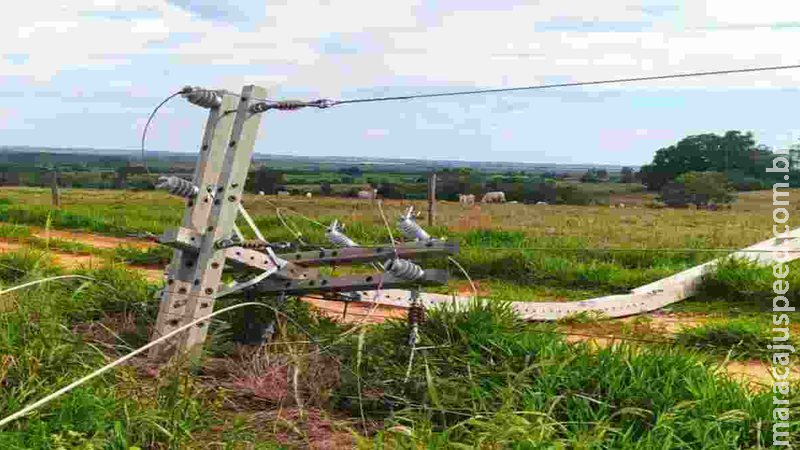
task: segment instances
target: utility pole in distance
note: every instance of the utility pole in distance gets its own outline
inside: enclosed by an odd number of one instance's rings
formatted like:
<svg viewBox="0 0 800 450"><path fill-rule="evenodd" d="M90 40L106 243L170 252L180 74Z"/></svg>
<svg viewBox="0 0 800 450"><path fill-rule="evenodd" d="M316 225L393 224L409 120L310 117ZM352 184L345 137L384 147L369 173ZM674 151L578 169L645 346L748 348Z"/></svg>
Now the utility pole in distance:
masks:
<svg viewBox="0 0 800 450"><path fill-rule="evenodd" d="M437 176L435 172L430 172L428 180L428 226L433 226L435 221L436 192L436 186Z"/></svg>
<svg viewBox="0 0 800 450"><path fill-rule="evenodd" d="M51 181L51 190L52 206L55 208L61 208L61 198L58 180L58 170L55 166L50 173Z"/></svg>

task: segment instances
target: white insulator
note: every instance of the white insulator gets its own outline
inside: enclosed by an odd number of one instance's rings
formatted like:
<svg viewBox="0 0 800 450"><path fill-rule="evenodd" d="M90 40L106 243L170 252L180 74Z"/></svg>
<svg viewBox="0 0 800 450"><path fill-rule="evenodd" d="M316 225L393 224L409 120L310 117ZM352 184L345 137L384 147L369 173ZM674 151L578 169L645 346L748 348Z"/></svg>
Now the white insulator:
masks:
<svg viewBox="0 0 800 450"><path fill-rule="evenodd" d="M410 261L401 259L393 259L387 261L384 265L386 271L391 274L399 278L410 281L414 281L423 278L425 273L420 266Z"/></svg>
<svg viewBox="0 0 800 450"><path fill-rule="evenodd" d="M334 245L340 247L356 247L359 245L350 238L343 233L341 228L337 220L334 220L331 224L327 229L325 234L329 241Z"/></svg>
<svg viewBox="0 0 800 450"><path fill-rule="evenodd" d="M191 182L175 176L163 176L158 179L156 186L158 188L167 190L170 194L186 198L191 198L197 195L199 188L191 183Z"/></svg>
<svg viewBox="0 0 800 450"><path fill-rule="evenodd" d="M190 92L183 95L186 100L195 105L205 108L211 108L220 106L222 103L222 98L220 94L214 91L205 89L198 87L194 87Z"/></svg>
<svg viewBox="0 0 800 450"><path fill-rule="evenodd" d="M413 207L409 207L405 214L401 216L398 222L398 227L408 239L425 240L431 240L430 236L416 221L413 214Z"/></svg>

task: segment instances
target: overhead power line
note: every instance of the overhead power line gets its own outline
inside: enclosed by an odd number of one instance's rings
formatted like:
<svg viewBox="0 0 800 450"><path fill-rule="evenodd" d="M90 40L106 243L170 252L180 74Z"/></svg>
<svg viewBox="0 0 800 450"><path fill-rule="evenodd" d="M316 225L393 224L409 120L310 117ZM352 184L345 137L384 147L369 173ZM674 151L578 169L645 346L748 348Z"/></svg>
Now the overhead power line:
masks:
<svg viewBox="0 0 800 450"><path fill-rule="evenodd" d="M536 90L597 85L627 83L643 81L688 78L744 73L761 72L794 69L800 69L800 64L792 65L765 66L749 68L695 72L636 77L562 83L504 88L481 89L450 92L396 96L378 97L333 101L332 105L389 101L454 96Z"/></svg>

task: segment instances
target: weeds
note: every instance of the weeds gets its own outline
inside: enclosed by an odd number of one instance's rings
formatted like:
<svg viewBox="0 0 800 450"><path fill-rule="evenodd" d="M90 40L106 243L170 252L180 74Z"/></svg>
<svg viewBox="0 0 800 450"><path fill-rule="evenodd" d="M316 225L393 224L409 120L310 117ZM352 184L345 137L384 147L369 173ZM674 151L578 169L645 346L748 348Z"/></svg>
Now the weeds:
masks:
<svg viewBox="0 0 800 450"><path fill-rule="evenodd" d="M719 355L724 357L730 355L730 358L740 360L769 359L767 345L772 344L772 339L767 326L768 322L743 319L717 321L682 330L676 336L676 342L685 347L699 350L705 354Z"/></svg>
<svg viewBox="0 0 800 450"><path fill-rule="evenodd" d="M706 359L668 348L618 346L597 350L582 344L567 345L559 335L538 332L540 328L520 322L506 306L482 302L464 310L432 311L430 319L421 329L423 356L415 366L414 375L406 385L400 382L408 357L408 350L396 344L407 331L400 321L376 328L366 336L363 367L365 391L373 394L364 399L367 414L388 419L388 430L374 437L377 443L405 448L414 445L484 448L522 446L526 448L581 447L622 448L709 448L739 448L756 446L759 434L764 446L769 425L771 394L751 394L735 382L713 376ZM347 387L347 382L342 391L347 399Z"/></svg>

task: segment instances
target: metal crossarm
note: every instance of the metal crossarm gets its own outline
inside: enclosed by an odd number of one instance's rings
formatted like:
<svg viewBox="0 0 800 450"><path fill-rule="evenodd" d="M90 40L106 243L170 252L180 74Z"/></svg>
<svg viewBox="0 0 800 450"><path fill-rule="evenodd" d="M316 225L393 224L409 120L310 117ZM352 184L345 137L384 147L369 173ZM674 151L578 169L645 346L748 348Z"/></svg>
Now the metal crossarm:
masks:
<svg viewBox="0 0 800 450"><path fill-rule="evenodd" d="M408 279L395 276L389 273L373 273L371 274L296 280L279 280L268 278L256 285L256 289L265 292L283 292L289 294L308 294L318 292L339 292L368 291L404 287L408 287L410 283ZM413 286L428 286L446 284L448 277L447 271L438 269L430 269L425 271L422 277L414 281Z"/></svg>
<svg viewBox="0 0 800 450"><path fill-rule="evenodd" d="M420 257L447 254L456 254L458 250L458 244L454 242L442 241L430 241L426 242L414 242L398 244L394 247L390 245L377 247L350 247L335 249L321 249L317 251L310 251L278 254L278 257L303 266L313 266L333 264L359 263L375 261L384 261L389 258L397 257L407 259L412 259Z"/></svg>

